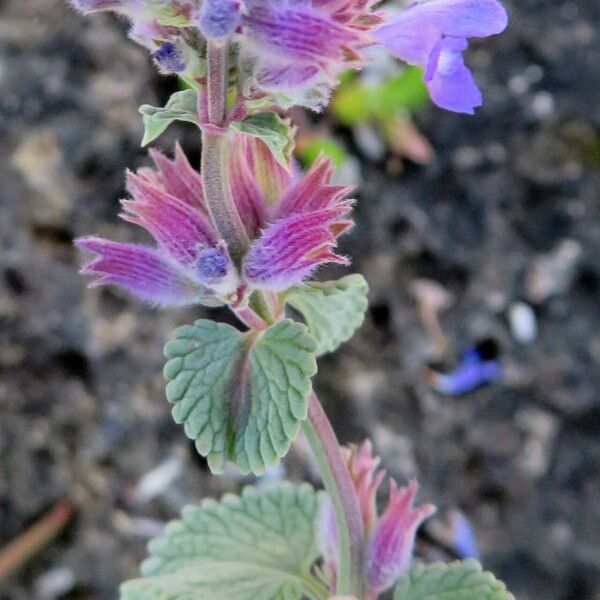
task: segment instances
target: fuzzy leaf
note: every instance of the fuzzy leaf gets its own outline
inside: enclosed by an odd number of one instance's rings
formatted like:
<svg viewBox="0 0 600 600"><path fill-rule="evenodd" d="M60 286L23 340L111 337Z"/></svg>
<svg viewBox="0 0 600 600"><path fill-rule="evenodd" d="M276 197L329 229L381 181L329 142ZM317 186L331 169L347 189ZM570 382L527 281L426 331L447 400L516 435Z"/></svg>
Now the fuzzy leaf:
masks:
<svg viewBox="0 0 600 600"><path fill-rule="evenodd" d="M355 331L362 325L368 304L367 299L368 285L363 276L359 274L352 274L335 281L331 281L322 283L316 282L292 288L286 297L286 302L302 314L307 324L309 331L317 343L317 356L332 352L338 348L341 344L351 338Z"/></svg>
<svg viewBox="0 0 600 600"><path fill-rule="evenodd" d="M142 146L144 146L151 142L161 135L168 127L172 123L177 120L190 122L199 126L199 121L197 103L197 92L191 89L187 89L175 93L171 96L165 107L154 107L150 105L142 105L139 110L143 117L143 121L145 129Z"/></svg>
<svg viewBox="0 0 600 600"><path fill-rule="evenodd" d="M163 373L169 382L166 388L167 399L174 404L172 413L176 422L184 425L185 434L195 441L198 451L207 458L213 472L221 472L227 459L234 461L243 473L262 473L266 466L274 464L287 453L299 430L300 424L307 416L307 398L312 389L311 378L316 372L315 343L304 325L286 319L261 332L242 333L229 325L203 320L176 330L175 339L166 345L165 354L168 360Z"/></svg>
<svg viewBox="0 0 600 600"><path fill-rule="evenodd" d="M263 112L246 117L243 121L231 123L230 128L237 132L261 139L270 149L274 157L284 168L288 168L291 156L294 146L293 135L293 131L288 119L283 119L275 113L269 112Z"/></svg>
<svg viewBox="0 0 600 600"><path fill-rule="evenodd" d="M456 561L450 564L434 563L425 565L417 564L405 575L399 581L394 592L394 600L514 600L514 596L506 590L505 585L499 581L489 572L483 572L480 564L476 560Z"/></svg>
<svg viewBox="0 0 600 600"><path fill-rule="evenodd" d="M218 502L211 499L205 500L200 507L185 507L180 520L169 524L164 535L149 543L150 558L142 564L143 578L124 583L121 590L121 600L298 600L307 585L318 585L310 574L310 568L318 554L315 538L315 522L321 497L306 483L297 488L288 482L259 493L255 488L246 487L240 497L228 493Z"/></svg>

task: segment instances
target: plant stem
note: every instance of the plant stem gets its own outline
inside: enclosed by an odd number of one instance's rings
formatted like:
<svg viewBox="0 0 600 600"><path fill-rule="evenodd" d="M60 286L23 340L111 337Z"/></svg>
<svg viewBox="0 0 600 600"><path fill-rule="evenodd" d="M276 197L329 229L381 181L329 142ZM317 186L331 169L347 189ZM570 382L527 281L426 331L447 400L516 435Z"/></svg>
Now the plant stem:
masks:
<svg viewBox="0 0 600 600"><path fill-rule="evenodd" d="M250 329L264 330L269 326L252 308L245 306L246 307L232 308L233 311L240 321Z"/></svg>
<svg viewBox="0 0 600 600"><path fill-rule="evenodd" d="M218 45L209 40L207 50L207 109L210 126L202 134L202 159L201 172L206 200L212 222L219 234L226 243L232 260L239 267L249 243L249 239L230 191L228 176L228 145L225 130L219 130L226 124L226 104L228 84L228 44ZM325 486L331 497L335 509L340 549L340 562L337 577L337 594L362 597L362 579L363 525L357 496L347 468L342 458L338 442L330 423L316 396L313 392L309 398L309 417L304 423L304 430L319 465ZM281 307L275 295L262 295L256 300L260 306L260 316L253 310L239 315L243 320L248 319L249 326L262 325L261 320L271 321L280 317ZM261 319L253 324L255 316Z"/></svg>
<svg viewBox="0 0 600 600"><path fill-rule="evenodd" d="M228 179L228 149L226 132L217 129L225 124L228 75L228 44L217 45L209 41L207 51L207 95L209 123L218 127L202 132L202 144L201 173L206 201L212 223L222 239L226 242L230 256L238 268L250 241L231 194Z"/></svg>
<svg viewBox="0 0 600 600"><path fill-rule="evenodd" d="M223 43L217 44L213 41L209 41L207 47L207 85L208 105L207 107L209 122L214 125L221 125L225 122L228 76L228 61L229 43Z"/></svg>
<svg viewBox="0 0 600 600"><path fill-rule="evenodd" d="M361 570L364 541L363 523L356 493L349 472L341 454L339 444L330 422L315 393L311 393L309 397L308 419L303 422L303 429L319 466L325 487L331 498L335 512L338 533L340 557L338 568L336 594L341 595L352 595L362 598L362 574Z"/></svg>

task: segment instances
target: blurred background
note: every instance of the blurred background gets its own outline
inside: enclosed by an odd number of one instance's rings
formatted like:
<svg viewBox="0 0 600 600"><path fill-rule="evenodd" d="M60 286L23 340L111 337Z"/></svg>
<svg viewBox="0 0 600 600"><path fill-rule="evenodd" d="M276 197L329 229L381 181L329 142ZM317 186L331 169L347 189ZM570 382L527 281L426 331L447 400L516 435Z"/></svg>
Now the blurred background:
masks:
<svg viewBox="0 0 600 600"><path fill-rule="evenodd" d="M436 503L441 511L419 541L419 552L427 556L479 554L483 563L505 581L519 600L600 600L600 204L600 4L595 0L523 0L509 3L511 22L506 34L472 45L467 58L484 92L485 104L473 118L433 108L424 94L419 74L383 60L359 78L348 76L328 112L320 117L299 112L298 159L307 165L322 148L340 164L340 180L358 185L357 228L341 242L371 286L369 313L360 332L335 355L322 359L316 386L343 442L371 438L387 470L401 481L417 476L422 499ZM134 575L147 543L186 503L238 489L244 482L233 472L213 478L172 419L163 393L162 348L174 327L207 314L197 310L154 311L112 289L87 290L78 270L83 258L72 247L73 237L94 233L121 240L142 240L142 233L117 219L118 201L124 194L124 168L145 165L139 104L163 104L178 83L157 76L145 52L126 40L124 25L106 14L83 19L60 0L0 0L0 525L0 550L20 538L21 565L8 576L9 561L0 562L0 599L115 599L119 582ZM495 367L486 386L460 386L462 353L474 349ZM178 137L195 165L200 157L196 130L182 124L161 137L157 145L169 153ZM301 440L282 467L267 476L315 479ZM323 270L323 279L343 273Z"/></svg>

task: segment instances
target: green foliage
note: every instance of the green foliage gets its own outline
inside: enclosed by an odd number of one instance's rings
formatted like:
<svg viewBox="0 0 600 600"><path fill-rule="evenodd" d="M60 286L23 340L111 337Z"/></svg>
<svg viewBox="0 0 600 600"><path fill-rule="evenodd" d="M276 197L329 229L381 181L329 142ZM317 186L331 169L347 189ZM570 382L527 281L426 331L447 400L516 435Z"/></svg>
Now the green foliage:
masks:
<svg viewBox="0 0 600 600"><path fill-rule="evenodd" d="M303 286L296 286L289 291L285 299L287 303L303 315L310 333L315 339L317 343L316 355L319 356L334 351L344 342L351 338L355 331L362 325L368 304L367 298L368 290L368 285L363 276L359 274L352 274L335 281L309 283Z"/></svg>
<svg viewBox="0 0 600 600"><path fill-rule="evenodd" d="M145 129L142 145L143 147L154 140L158 137L167 129L169 125L175 121L185 121L193 123L199 126L199 121L197 103L197 92L192 89L187 89L182 91L176 92L172 95L164 108L142 105L139 110L143 117L143 121Z"/></svg>
<svg viewBox="0 0 600 600"><path fill-rule="evenodd" d="M315 537L315 521L319 510L320 496L307 483L297 487L285 482L262 493L250 487L244 489L241 496L225 495L220 502L210 499L204 501L200 507L185 507L180 520L169 524L164 535L149 543L150 558L142 564L143 578L124 583L120 600L297 600L305 594L312 598L327 597L322 586L310 573L310 569L318 554Z"/></svg>
<svg viewBox="0 0 600 600"><path fill-rule="evenodd" d="M456 561L450 564L434 563L425 565L417 564L405 575L401 579L394 590L394 600L514 600L513 595L508 592L504 584L496 579L491 573L482 571L481 565L475 560Z"/></svg>
<svg viewBox="0 0 600 600"><path fill-rule="evenodd" d="M315 161L318 156L322 153L331 158L336 167L340 167L347 159L347 154L344 148L332 139L319 137L313 139L300 151L297 149L296 153L306 166L309 167Z"/></svg>
<svg viewBox="0 0 600 600"><path fill-rule="evenodd" d="M387 122L403 110L414 111L421 107L428 99L427 89L422 79L422 70L416 67L408 67L399 74L378 85L365 85L360 77L349 78L338 88L332 102L332 109L337 118L341 123L349 126L366 123L372 120Z"/></svg>
<svg viewBox="0 0 600 600"><path fill-rule="evenodd" d="M298 434L301 421L307 417L307 398L312 389L311 378L316 372L315 343L304 325L286 319L273 325L263 332L254 331L243 333L228 325L200 319L194 325L181 327L175 331L175 339L165 346L165 356L169 359L164 368L164 375L169 382L166 388L167 399L174 404L172 413L176 423L183 424L186 435L195 441L198 451L207 458L212 472L221 472L227 459L234 461L243 473L262 473L266 466L274 464L288 452L291 443Z"/></svg>
<svg viewBox="0 0 600 600"><path fill-rule="evenodd" d="M233 122L230 126L231 130L261 139L270 149L274 157L283 167L287 168L294 146L294 131L290 124L289 119L283 119L275 113L269 112L263 112L246 117L243 121L237 122Z"/></svg>

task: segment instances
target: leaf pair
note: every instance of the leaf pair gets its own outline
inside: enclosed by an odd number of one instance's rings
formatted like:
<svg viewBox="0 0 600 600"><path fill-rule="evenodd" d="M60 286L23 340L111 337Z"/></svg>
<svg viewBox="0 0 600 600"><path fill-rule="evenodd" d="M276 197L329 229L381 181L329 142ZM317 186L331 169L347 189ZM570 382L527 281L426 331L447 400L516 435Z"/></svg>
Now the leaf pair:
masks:
<svg viewBox="0 0 600 600"><path fill-rule="evenodd" d="M230 130L260 139L267 145L274 157L284 168L288 167L294 145L293 136L293 131L288 119L283 119L275 113L269 112L263 112L248 116L242 120L231 123ZM178 121L190 122L200 127L201 123L198 111L198 94L196 90L188 89L173 94L164 107L156 107L149 105L143 105L139 108L143 118L144 128L143 147L160 136L173 122Z"/></svg>
<svg viewBox="0 0 600 600"><path fill-rule="evenodd" d="M228 493L218 502L211 499L205 500L200 507L185 507L180 520L169 524L164 535L149 543L150 558L142 564L143 578L128 582L122 586L121 600L298 600L303 597L319 600L327 600L330 592L310 571L319 554L316 543L317 521L323 496L307 484L296 487L288 482L271 488L262 493L251 487L245 488L240 497ZM502 584L475 561L468 560L447 565L440 563L425 565L418 564L402 577L395 589L394 600L515 600Z"/></svg>

